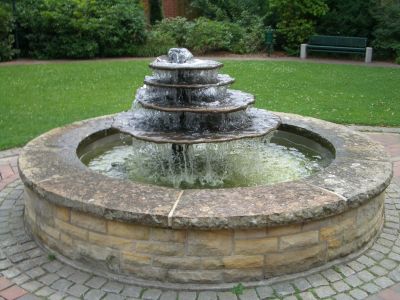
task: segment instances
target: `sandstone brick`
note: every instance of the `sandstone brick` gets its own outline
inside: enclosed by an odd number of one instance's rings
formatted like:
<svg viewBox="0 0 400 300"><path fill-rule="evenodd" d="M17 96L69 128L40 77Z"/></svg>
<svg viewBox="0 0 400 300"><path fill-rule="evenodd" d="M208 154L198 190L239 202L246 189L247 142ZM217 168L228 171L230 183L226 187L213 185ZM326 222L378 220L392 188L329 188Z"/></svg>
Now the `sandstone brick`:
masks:
<svg viewBox="0 0 400 300"><path fill-rule="evenodd" d="M223 275L225 282L233 282L263 280L264 278L263 273L263 269L261 268L257 268L253 269L233 269L225 270L223 271Z"/></svg>
<svg viewBox="0 0 400 300"><path fill-rule="evenodd" d="M283 226L268 228L267 236L280 236L300 232L302 227L301 224L293 224L295 225Z"/></svg>
<svg viewBox="0 0 400 300"><path fill-rule="evenodd" d="M55 239L59 240L60 238L60 231L54 228L42 223L40 223L39 227L44 233L54 238Z"/></svg>
<svg viewBox="0 0 400 300"><path fill-rule="evenodd" d="M89 260L89 261L93 258L97 260L105 262L113 260L115 261L118 256L118 252L116 250L109 248L86 243L81 241L76 241L75 239L74 243L74 247L75 246L73 250L75 254L79 257L84 257L84 258Z"/></svg>
<svg viewBox="0 0 400 300"><path fill-rule="evenodd" d="M170 281L174 282L185 283L191 282L202 283L215 283L222 282L223 280L223 275L222 271L210 271L202 270L196 271L174 270L168 270L167 277Z"/></svg>
<svg viewBox="0 0 400 300"><path fill-rule="evenodd" d="M202 265L202 262L200 258L194 257L177 257L159 256L155 256L157 257L153 257L153 266L169 269L185 269L189 270L194 269L200 269Z"/></svg>
<svg viewBox="0 0 400 300"><path fill-rule="evenodd" d="M71 224L90 230L99 232L104 233L106 233L106 220L98 218L89 214L73 210L71 212Z"/></svg>
<svg viewBox="0 0 400 300"><path fill-rule="evenodd" d="M186 239L187 232L184 230L175 230L159 228L152 228L151 230L150 239L152 240L170 242L177 242L184 243Z"/></svg>
<svg viewBox="0 0 400 300"><path fill-rule="evenodd" d="M272 254L267 254L265 257L265 263L266 271L267 275L274 275L280 273L289 272L293 272L293 266L296 265L296 270L299 271L307 269L312 265L317 262L321 262L325 261L326 249L324 245L319 244L301 249L288 251L284 251L280 253Z"/></svg>
<svg viewBox="0 0 400 300"><path fill-rule="evenodd" d="M280 238L280 242L279 246L280 250L285 250L293 248L299 248L305 246L309 246L317 244L319 241L319 232L315 230L315 231L300 232L300 233L284 236Z"/></svg>
<svg viewBox="0 0 400 300"><path fill-rule="evenodd" d="M134 250L134 242L131 240L112 236L108 235L100 234L92 232L89 232L89 241L94 243L98 245L123 250Z"/></svg>
<svg viewBox="0 0 400 300"><path fill-rule="evenodd" d="M242 229L244 230L236 229L234 232L234 237L236 240L243 239L253 239L265 237L267 233L267 229L265 228L261 228L259 229Z"/></svg>
<svg viewBox="0 0 400 300"><path fill-rule="evenodd" d="M246 240L239 240L235 241L235 251L234 249L235 254L242 254L247 255L262 254L270 252L276 252L278 249L278 240L277 236L272 238L265 238Z"/></svg>
<svg viewBox="0 0 400 300"><path fill-rule="evenodd" d="M227 269L236 269L255 268L262 267L264 264L264 256L260 255L252 255L254 256L246 255L234 255L236 256L231 256L223 257L223 260L222 258L224 264Z"/></svg>
<svg viewBox="0 0 400 300"><path fill-rule="evenodd" d="M209 257L202 257L201 260L203 268L206 269L210 270L217 269L224 267L224 264L221 257L213 257L215 258Z"/></svg>
<svg viewBox="0 0 400 300"><path fill-rule="evenodd" d="M64 243L70 246L72 246L73 242L73 239L69 236L63 233L61 233L60 236L60 240Z"/></svg>
<svg viewBox="0 0 400 300"><path fill-rule="evenodd" d="M199 256L230 255L232 251L232 232L225 230L219 231L189 231L188 236L188 255Z"/></svg>
<svg viewBox="0 0 400 300"><path fill-rule="evenodd" d="M55 210L56 214L55 212L56 219L57 218L63 221L68 222L70 221L70 208L63 207L59 206L56 206Z"/></svg>
<svg viewBox="0 0 400 300"><path fill-rule="evenodd" d="M124 271L136 274L137 276L141 278L155 280L159 280L164 281L167 275L167 271L166 269L154 267L146 265L143 266L131 264L123 264L121 267L123 271Z"/></svg>
<svg viewBox="0 0 400 300"><path fill-rule="evenodd" d="M152 242L138 241L136 245L136 251L140 253L147 253L159 255L173 256L177 256L184 255L184 244L182 243L178 243L156 242Z"/></svg>
<svg viewBox="0 0 400 300"><path fill-rule="evenodd" d="M147 265L151 264L151 256L149 255L142 254L130 252L122 252L122 258L124 263L132 264L137 265Z"/></svg>
<svg viewBox="0 0 400 300"><path fill-rule="evenodd" d="M79 238L79 239L83 240L87 240L88 238L88 232L87 230L70 224L65 222L58 219L55 220L56 228L59 228L61 232L63 232L73 237Z"/></svg>
<svg viewBox="0 0 400 300"><path fill-rule="evenodd" d="M129 239L138 240L147 240L149 239L149 235L150 229L149 227L132 224L119 222L115 221L108 221L107 224L108 234L112 235Z"/></svg>

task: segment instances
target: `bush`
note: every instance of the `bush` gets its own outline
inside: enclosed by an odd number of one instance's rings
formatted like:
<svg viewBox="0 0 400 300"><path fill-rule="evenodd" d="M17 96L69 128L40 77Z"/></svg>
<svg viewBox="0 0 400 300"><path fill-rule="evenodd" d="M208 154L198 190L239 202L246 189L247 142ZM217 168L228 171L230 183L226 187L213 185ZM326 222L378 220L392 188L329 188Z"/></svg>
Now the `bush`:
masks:
<svg viewBox="0 0 400 300"><path fill-rule="evenodd" d="M165 55L170 48L178 47L177 46L174 39L171 34L163 32L157 30L153 30L148 33L148 37L146 43L142 45L132 47L129 54L135 56L144 57Z"/></svg>
<svg viewBox="0 0 400 300"><path fill-rule="evenodd" d="M193 25L186 40L187 46L196 53L200 54L211 51L225 50L229 50L231 45L231 41L233 37L230 27L227 23L214 21L201 17L196 20Z"/></svg>
<svg viewBox="0 0 400 300"><path fill-rule="evenodd" d="M95 1L79 0L22 0L18 8L19 14L18 19L24 40L22 44L26 53L39 58L88 58L96 56L118 56L127 54L132 46L144 43L145 39L145 24L143 10L135 0L99 0Z"/></svg>
<svg viewBox="0 0 400 300"><path fill-rule="evenodd" d="M192 26L193 26L193 22L188 21L185 17L177 17L175 18L167 18L158 23L153 27L153 31L159 32L159 34L165 34L170 36L174 39L176 46L181 47L187 47L186 40L188 36Z"/></svg>
<svg viewBox="0 0 400 300"><path fill-rule="evenodd" d="M6 61L11 59L15 53L15 51L13 48L14 38L12 34L12 30L13 22L11 14L0 4L0 62L2 61Z"/></svg>

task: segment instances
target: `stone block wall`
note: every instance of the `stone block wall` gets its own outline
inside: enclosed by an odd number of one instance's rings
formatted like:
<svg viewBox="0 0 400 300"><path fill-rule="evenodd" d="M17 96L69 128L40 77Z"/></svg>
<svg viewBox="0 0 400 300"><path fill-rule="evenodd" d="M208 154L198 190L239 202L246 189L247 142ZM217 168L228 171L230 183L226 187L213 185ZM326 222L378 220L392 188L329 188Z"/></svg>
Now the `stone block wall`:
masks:
<svg viewBox="0 0 400 300"><path fill-rule="evenodd" d="M383 194L366 202L362 206L350 210L340 215L307 223L268 228L215 230L176 230L144 226L104 219L72 209L58 206L49 202L27 188L25 188L25 218L27 226L39 241L51 249L71 259L90 262L97 268L117 273L129 274L146 279L185 283L213 283L260 280L273 276L302 271L350 253L360 248L373 238L380 229L383 221Z"/></svg>

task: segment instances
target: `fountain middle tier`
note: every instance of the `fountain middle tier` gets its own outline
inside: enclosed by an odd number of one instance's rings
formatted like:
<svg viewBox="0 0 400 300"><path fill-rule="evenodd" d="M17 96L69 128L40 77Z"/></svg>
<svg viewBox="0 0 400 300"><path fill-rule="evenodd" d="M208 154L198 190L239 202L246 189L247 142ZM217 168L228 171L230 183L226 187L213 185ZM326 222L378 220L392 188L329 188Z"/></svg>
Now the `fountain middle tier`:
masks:
<svg viewBox="0 0 400 300"><path fill-rule="evenodd" d="M222 142L264 136L277 129L281 122L280 118L274 114L270 112L253 108L249 108L240 112L212 114L205 113L175 112L171 113L145 109L139 109L118 114L114 119L113 127L138 139L158 143L187 144L210 143Z"/></svg>
<svg viewBox="0 0 400 300"><path fill-rule="evenodd" d="M205 113L228 113L243 110L255 102L254 96L248 93L236 90L227 90L225 95L222 99L211 102L207 101L191 101L191 102L180 100L184 97L176 90L166 95L162 95L151 93L147 88L141 87L136 94L136 101L135 105L139 103L139 107L144 107L144 108L167 112L182 112Z"/></svg>

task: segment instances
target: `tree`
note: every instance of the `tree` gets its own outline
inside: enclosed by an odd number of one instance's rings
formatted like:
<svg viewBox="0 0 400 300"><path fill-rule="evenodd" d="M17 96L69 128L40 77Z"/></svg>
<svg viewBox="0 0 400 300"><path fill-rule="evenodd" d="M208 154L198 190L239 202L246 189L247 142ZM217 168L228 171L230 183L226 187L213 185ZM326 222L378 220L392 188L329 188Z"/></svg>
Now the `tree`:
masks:
<svg viewBox="0 0 400 300"><path fill-rule="evenodd" d="M300 44L304 42L308 37L314 33L315 29L316 20L327 12L328 8L324 0L270 0L271 9L276 13L278 19L277 28L283 40L283 45L284 49L291 53L297 52Z"/></svg>

